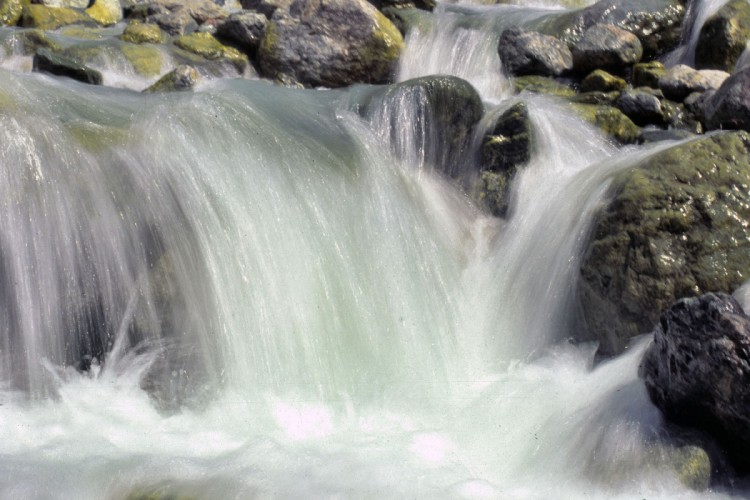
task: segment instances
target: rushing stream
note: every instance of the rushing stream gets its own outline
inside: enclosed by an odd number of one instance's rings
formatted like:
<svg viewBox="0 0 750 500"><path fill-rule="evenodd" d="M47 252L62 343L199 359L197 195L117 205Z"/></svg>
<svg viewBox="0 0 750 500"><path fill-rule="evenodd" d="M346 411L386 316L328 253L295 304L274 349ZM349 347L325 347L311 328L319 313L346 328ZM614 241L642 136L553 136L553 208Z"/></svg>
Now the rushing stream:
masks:
<svg viewBox="0 0 750 500"><path fill-rule="evenodd" d="M511 95L489 28L464 28L446 8L435 25L408 36L400 79L439 72L455 74L474 83L488 103L486 122L518 99L527 101L538 141L531 163L513 184L511 216L504 222L482 213L452 184L435 172L423 151L431 145L417 101L383 101L383 112L362 116L356 112L361 89L322 91L283 89L262 81L226 80L207 83L194 94L148 95L0 69L0 369L0 499L123 499L138 493L193 498L634 498L723 496L722 492L694 493L680 482L662 442L662 419L636 375L644 341L621 357L593 368L595 345L569 345L575 279L590 220L613 173L652 153L646 149L617 150L581 121L563 112L550 98ZM545 9L495 7L534 17Z"/></svg>

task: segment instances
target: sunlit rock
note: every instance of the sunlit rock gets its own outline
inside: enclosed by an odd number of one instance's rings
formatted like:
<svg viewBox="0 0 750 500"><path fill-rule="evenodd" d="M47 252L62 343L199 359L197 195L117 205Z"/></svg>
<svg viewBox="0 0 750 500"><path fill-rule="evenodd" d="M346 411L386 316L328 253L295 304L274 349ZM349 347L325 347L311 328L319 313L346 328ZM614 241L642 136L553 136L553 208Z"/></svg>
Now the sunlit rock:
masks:
<svg viewBox="0 0 750 500"><path fill-rule="evenodd" d="M696 67L700 69L714 69L732 72L750 37L750 4L745 0L731 0L710 18L706 21L701 29L695 51L695 59Z"/></svg>

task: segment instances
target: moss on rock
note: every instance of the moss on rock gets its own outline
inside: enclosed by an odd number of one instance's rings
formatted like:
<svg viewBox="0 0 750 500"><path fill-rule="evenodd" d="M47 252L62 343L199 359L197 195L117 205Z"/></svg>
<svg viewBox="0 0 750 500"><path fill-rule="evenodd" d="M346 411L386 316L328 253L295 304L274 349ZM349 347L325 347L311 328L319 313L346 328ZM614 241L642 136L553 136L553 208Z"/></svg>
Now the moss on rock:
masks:
<svg viewBox="0 0 750 500"><path fill-rule="evenodd" d="M571 103L570 105L575 113L586 121L597 127L606 135L614 139L621 144L633 144L637 142L640 134L640 128L636 125L623 113L618 109L612 106Z"/></svg>
<svg viewBox="0 0 750 500"><path fill-rule="evenodd" d="M110 26L117 23L123 19L123 14L121 5L119 0L95 0L93 4L84 11L99 24L105 26Z"/></svg>
<svg viewBox="0 0 750 500"><path fill-rule="evenodd" d="M32 4L24 6L21 19L21 25L24 27L37 28L46 31L55 30L61 27L75 24L96 25L95 21L87 15L73 9L60 7L48 7L44 5L36 4Z"/></svg>
<svg viewBox="0 0 750 500"><path fill-rule="evenodd" d="M223 44L211 34L203 32L198 32L178 37L174 42L175 45L189 52L200 56L209 60L224 60L232 64L240 73L244 71L249 63L247 56L236 49Z"/></svg>
<svg viewBox="0 0 750 500"><path fill-rule="evenodd" d="M124 41L136 44L145 44L143 43L160 44L165 43L166 37L163 31L155 24L144 23L138 20L131 20L125 28L120 38Z"/></svg>
<svg viewBox="0 0 750 500"><path fill-rule="evenodd" d="M575 90L570 86L552 78L548 77L533 75L529 75L514 78L513 83L514 87L517 92L522 92L524 91L560 97L571 97L576 94Z"/></svg>
<svg viewBox="0 0 750 500"><path fill-rule="evenodd" d="M146 77L152 77L157 76L161 73L162 65L162 54L156 47L130 44L124 44L121 48L124 55L135 71L139 74Z"/></svg>
<svg viewBox="0 0 750 500"><path fill-rule="evenodd" d="M24 5L28 5L30 0L0 0L0 25L14 26L18 24L22 14Z"/></svg>

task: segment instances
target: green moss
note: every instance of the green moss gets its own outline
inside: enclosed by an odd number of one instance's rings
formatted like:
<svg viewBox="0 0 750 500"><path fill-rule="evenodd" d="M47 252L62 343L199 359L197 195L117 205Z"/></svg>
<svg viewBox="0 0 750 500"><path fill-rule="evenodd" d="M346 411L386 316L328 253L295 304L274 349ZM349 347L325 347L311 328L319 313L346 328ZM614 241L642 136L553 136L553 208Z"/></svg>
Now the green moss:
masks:
<svg viewBox="0 0 750 500"><path fill-rule="evenodd" d="M60 33L66 37L75 38L83 40L101 40L104 36L99 28L89 27L77 25L70 25L72 26L67 26L60 29Z"/></svg>
<svg viewBox="0 0 750 500"><path fill-rule="evenodd" d="M120 38L127 42L137 44L149 43L154 44L160 44L166 42L166 36L157 24L147 24L137 20L132 20L125 28Z"/></svg>
<svg viewBox="0 0 750 500"><path fill-rule="evenodd" d="M175 45L189 52L200 56L209 60L225 60L235 66L239 72L243 72L249 63L247 56L236 49L223 44L212 35L204 32L198 32L180 36L174 41Z"/></svg>
<svg viewBox="0 0 750 500"><path fill-rule="evenodd" d="M664 65L658 61L652 61L650 62L634 64L632 72L632 82L635 87L643 86L653 88L658 88L658 81L666 72Z"/></svg>
<svg viewBox="0 0 750 500"><path fill-rule="evenodd" d="M711 464L710 459L706 451L697 446L684 446L672 452L672 460L677 477L685 486L696 491L705 491L710 486L711 472Z"/></svg>
<svg viewBox="0 0 750 500"><path fill-rule="evenodd" d="M623 90L627 87L626 81L603 70L597 69L590 73L581 83L581 91L586 92L594 91L607 92Z"/></svg>
<svg viewBox="0 0 750 500"><path fill-rule="evenodd" d="M119 0L95 0L94 4L85 10L86 13L99 24L105 26L111 26L122 20L123 15Z"/></svg>
<svg viewBox="0 0 750 500"><path fill-rule="evenodd" d="M29 5L29 0L0 0L0 25L15 26L20 20L23 10L24 5Z"/></svg>
<svg viewBox="0 0 750 500"><path fill-rule="evenodd" d="M614 139L621 144L632 144L636 142L640 134L640 128L618 109L611 106L571 103L570 106L575 113L589 123L596 126L606 135Z"/></svg>
<svg viewBox="0 0 750 500"><path fill-rule="evenodd" d="M513 78L513 83L514 87L517 92L521 92L525 91L530 92L561 97L571 97L575 95L575 91L571 87L552 78L534 75Z"/></svg>
<svg viewBox="0 0 750 500"><path fill-rule="evenodd" d="M24 6L21 19L21 25L25 27L37 28L45 31L54 30L67 25L78 24L93 25L94 21L87 15L73 9L65 8L48 7L43 5L34 4Z"/></svg>
<svg viewBox="0 0 750 500"><path fill-rule="evenodd" d="M110 149L115 146L124 143L128 134L127 130L120 128L96 124L89 122L71 122L66 125L69 134L83 147L90 152L97 153Z"/></svg>
<svg viewBox="0 0 750 500"><path fill-rule="evenodd" d="M133 67L136 72L143 76L150 77L158 76L161 72L162 66L162 57L161 53L157 48L149 46L127 44L122 46L122 52Z"/></svg>
<svg viewBox="0 0 750 500"><path fill-rule="evenodd" d="M400 32L393 23L380 12L376 11L376 26L372 33L372 37L374 42L371 49L361 53L363 61L368 65L374 58L387 63L397 61L403 51L404 45L403 37Z"/></svg>

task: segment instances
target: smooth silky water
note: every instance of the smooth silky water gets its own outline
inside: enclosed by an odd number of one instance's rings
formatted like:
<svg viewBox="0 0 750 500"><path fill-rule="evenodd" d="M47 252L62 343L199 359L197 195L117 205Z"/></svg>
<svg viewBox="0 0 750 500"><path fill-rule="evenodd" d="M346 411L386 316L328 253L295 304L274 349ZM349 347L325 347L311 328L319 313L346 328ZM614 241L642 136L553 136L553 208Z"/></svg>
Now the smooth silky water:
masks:
<svg viewBox="0 0 750 500"><path fill-rule="evenodd" d="M473 80L487 101L486 126L517 98L528 104L537 141L532 160L514 182L509 219L501 221L484 214L430 162L431 135L418 100L406 95L385 97L377 110L359 114L362 87L344 91L304 91L239 80L208 83L195 93L151 96L0 70L0 172L0 375L0 498L121 499L140 494L200 498L685 498L723 495L691 492L679 482L662 439L663 423L636 374L647 337L617 359L593 367L595 345L570 345L574 288L581 251L612 174L653 153L653 149L618 150L547 97L511 96L492 45L466 45L466 60L490 61L483 73L470 66L437 69L423 54L433 38L410 34L400 79L442 71ZM475 37L439 17L451 36ZM468 156L462 166L471 176L474 161Z"/></svg>

